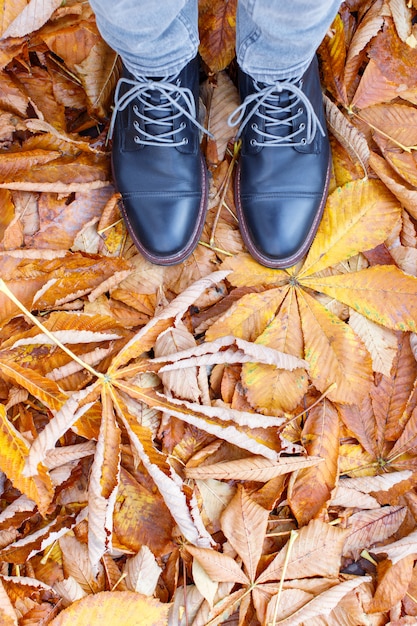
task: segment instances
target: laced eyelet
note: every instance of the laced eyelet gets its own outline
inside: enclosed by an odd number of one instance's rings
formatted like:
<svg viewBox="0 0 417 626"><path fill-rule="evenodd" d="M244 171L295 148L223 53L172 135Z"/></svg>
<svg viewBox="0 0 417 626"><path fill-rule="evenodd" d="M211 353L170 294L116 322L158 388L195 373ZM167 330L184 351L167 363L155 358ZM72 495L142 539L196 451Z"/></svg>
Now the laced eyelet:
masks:
<svg viewBox="0 0 417 626"><path fill-rule="evenodd" d="M299 128L299 130L304 130L305 128L305 123L300 123Z"/></svg>
<svg viewBox="0 0 417 626"><path fill-rule="evenodd" d="M140 143L140 139L136 134L134 137L134 141L137 145L138 144Z"/></svg>
<svg viewBox="0 0 417 626"><path fill-rule="evenodd" d="M306 138L302 138L300 142L302 145L306 145L307 141Z"/></svg>
<svg viewBox="0 0 417 626"><path fill-rule="evenodd" d="M304 80L302 79L300 79L299 83L299 87L302 88L304 84Z"/></svg>
<svg viewBox="0 0 417 626"><path fill-rule="evenodd" d="M297 113L301 115L302 114L304 113L304 109L301 107L299 107L297 111Z"/></svg>
<svg viewBox="0 0 417 626"><path fill-rule="evenodd" d="M258 129L258 125L256 123L252 123L251 125L251 129L254 131L256 131Z"/></svg>
<svg viewBox="0 0 417 626"><path fill-rule="evenodd" d="M250 141L250 145L254 147L258 144L257 143L256 140L252 138Z"/></svg>
<svg viewBox="0 0 417 626"><path fill-rule="evenodd" d="M180 130L184 130L186 128L186 124L185 122L181 122L180 126Z"/></svg>
<svg viewBox="0 0 417 626"><path fill-rule="evenodd" d="M189 141L187 137L184 137L182 141L183 146L184 145L186 145L190 142Z"/></svg>

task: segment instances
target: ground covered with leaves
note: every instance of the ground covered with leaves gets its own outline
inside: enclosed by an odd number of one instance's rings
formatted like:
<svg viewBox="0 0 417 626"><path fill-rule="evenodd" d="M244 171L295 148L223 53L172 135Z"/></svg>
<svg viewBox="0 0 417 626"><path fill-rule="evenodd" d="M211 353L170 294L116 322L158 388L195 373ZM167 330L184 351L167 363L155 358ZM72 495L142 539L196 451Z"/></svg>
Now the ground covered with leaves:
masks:
<svg viewBox="0 0 417 626"><path fill-rule="evenodd" d="M178 267L151 266L136 251L126 233L109 169L109 147L106 143L112 93L118 76L118 60L99 36L89 4L75 0L0 0L0 582L0 622L5 626L90 624L203 625L371 626L416 624L417 618L417 38L415 0L347 0L318 51L333 154L333 177L323 220L307 258L286 271L263 268L246 254L238 230L231 183L236 157L226 117L238 104L233 57L235 1L200 1L201 53L208 78L201 87L202 112L215 139L203 144L211 176L210 207L203 238L192 257Z"/></svg>

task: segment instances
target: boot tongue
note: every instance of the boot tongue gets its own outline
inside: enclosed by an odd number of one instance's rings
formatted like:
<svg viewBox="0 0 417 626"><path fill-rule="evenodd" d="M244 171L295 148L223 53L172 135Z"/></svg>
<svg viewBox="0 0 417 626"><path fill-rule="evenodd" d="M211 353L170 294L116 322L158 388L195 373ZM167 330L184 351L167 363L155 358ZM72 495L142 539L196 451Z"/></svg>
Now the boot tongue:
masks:
<svg viewBox="0 0 417 626"><path fill-rule="evenodd" d="M278 137L285 137L293 132L292 123L273 124L271 120L281 120L284 122L293 115L291 114L290 107L294 99L295 98L291 98L288 91L283 91L279 92L277 91L269 98L264 101L264 109L267 116L271 121L268 125L268 133Z"/></svg>
<svg viewBox="0 0 417 626"><path fill-rule="evenodd" d="M158 119L165 119L172 114L172 107L168 105L168 101L158 89L151 89L146 99L148 104L146 108L146 116L153 121L151 122L146 122L146 131L153 135L157 135L169 131L169 125L158 123Z"/></svg>

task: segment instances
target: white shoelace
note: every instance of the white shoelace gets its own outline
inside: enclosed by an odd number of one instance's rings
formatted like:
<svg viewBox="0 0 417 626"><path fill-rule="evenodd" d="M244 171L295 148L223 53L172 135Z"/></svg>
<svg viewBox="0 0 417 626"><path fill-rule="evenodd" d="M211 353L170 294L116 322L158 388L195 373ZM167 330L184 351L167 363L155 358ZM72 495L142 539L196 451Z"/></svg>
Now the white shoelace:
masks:
<svg viewBox="0 0 417 626"><path fill-rule="evenodd" d="M212 136L196 119L196 107L192 91L188 88L181 87L175 77L157 81L139 78L121 78L117 85L115 93L115 101L109 129L109 139L113 135L116 117L119 112L123 111L137 99L143 106L142 112L137 104L133 104L133 111L142 123L134 121L133 125L138 134L134 136L134 141L139 144L151 146L159 146L166 145L172 147L183 145L189 142L185 136L181 141L175 141L175 136L179 130L183 130L186 125L184 121L176 129L173 122L179 117L184 116L202 132ZM161 127L161 131L156 134L146 132L146 126L151 124ZM152 103L152 96L155 92L160 94L162 102L158 104ZM123 94L119 93L124 85L129 87ZM179 102L182 98L184 106Z"/></svg>
<svg viewBox="0 0 417 626"><path fill-rule="evenodd" d="M312 143L318 129L324 137L325 133L310 101L300 87L294 83L301 82L298 78L293 81L277 81L273 84L261 87L255 82L256 92L246 97L244 101L228 118L228 124L232 127L240 125L236 138L237 140L246 126L255 113L265 121L265 130L260 129L255 122L251 128L263 138L263 143L252 140L252 146L289 146L294 147ZM277 102L273 102L273 98L286 91L290 93L290 103L286 106L282 106ZM304 114L304 109L306 114L306 123L301 123L297 129L293 130L293 124L296 118ZM285 126L293 131L282 136L272 133L280 126ZM283 119L277 119L273 114L284 114ZM296 137L303 133L302 137L298 142ZM264 114L259 110L264 105ZM298 104L302 105L293 113ZM249 111L246 110L253 104Z"/></svg>

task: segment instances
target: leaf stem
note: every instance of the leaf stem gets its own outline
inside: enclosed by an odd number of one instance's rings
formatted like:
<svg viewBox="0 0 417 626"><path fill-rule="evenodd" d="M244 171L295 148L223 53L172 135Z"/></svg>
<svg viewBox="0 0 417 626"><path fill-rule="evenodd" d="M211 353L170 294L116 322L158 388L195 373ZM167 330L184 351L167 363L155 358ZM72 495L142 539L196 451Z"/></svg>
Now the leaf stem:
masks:
<svg viewBox="0 0 417 626"><path fill-rule="evenodd" d="M63 350L68 356L82 367L98 378L104 379L105 376L86 363L76 355L56 338L54 334L47 329L20 301L7 286L3 279L0 278L0 292L4 293L19 309L26 316L57 346Z"/></svg>
<svg viewBox="0 0 417 626"><path fill-rule="evenodd" d="M210 247L214 248L215 244L215 233L225 199L231 177L240 149L241 142L240 140L234 143L234 147L232 160L231 160L226 174L224 187L220 198L216 215L213 223L212 230L209 243Z"/></svg>
<svg viewBox="0 0 417 626"><path fill-rule="evenodd" d="M278 610L285 578L286 568L287 570L291 552L294 544L298 536L298 532L296 530L292 530L290 536L288 543L284 562L282 574L280 580L274 612L272 626L276 626L275 625L277 621Z"/></svg>

